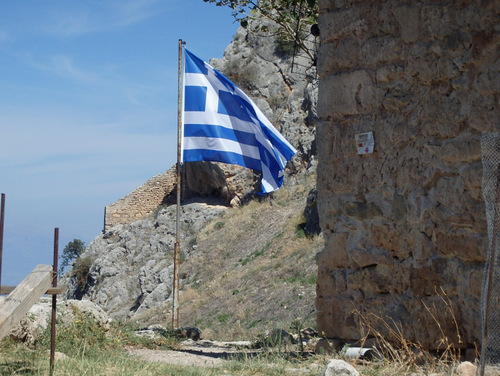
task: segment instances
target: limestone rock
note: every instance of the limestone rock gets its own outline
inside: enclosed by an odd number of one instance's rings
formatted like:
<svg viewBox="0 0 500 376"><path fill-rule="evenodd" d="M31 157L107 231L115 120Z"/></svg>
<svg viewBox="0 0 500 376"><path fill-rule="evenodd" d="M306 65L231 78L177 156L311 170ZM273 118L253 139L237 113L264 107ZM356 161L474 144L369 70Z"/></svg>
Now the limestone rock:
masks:
<svg viewBox="0 0 500 376"><path fill-rule="evenodd" d="M27 315L10 331L9 336L14 339L20 341L30 344L33 344L44 329L49 325L51 317L51 299L47 298L42 298L39 302L31 307Z"/></svg>
<svg viewBox="0 0 500 376"><path fill-rule="evenodd" d="M50 324L52 312L52 298L41 298L38 302L31 307L25 318L23 318L17 326L13 328L9 334L11 338L31 344L33 344L36 340ZM76 320L76 313L78 312L92 317L98 325L109 328L111 320L101 307L87 300L68 300L64 301L58 301L56 311L58 320L61 322L61 325L70 324Z"/></svg>
<svg viewBox="0 0 500 376"><path fill-rule="evenodd" d="M150 308L161 306L171 299L173 271L173 250L175 241L176 221L176 205L159 210L156 216L152 216L126 225L118 225L93 240L80 257L92 260L83 289L75 278L69 280L67 298L84 298L95 302L111 315L122 317L130 317ZM192 203L181 206L180 221L182 252L187 257L193 250L189 245L189 240L209 222L228 209L224 206L214 206L201 203Z"/></svg>
<svg viewBox="0 0 500 376"><path fill-rule="evenodd" d="M359 372L351 365L343 360L337 359L331 359L328 363L325 369L322 374L322 376L360 376Z"/></svg>
<svg viewBox="0 0 500 376"><path fill-rule="evenodd" d="M316 106L318 95L318 81L313 63L300 55L295 56L295 62L301 61L291 71L293 55L280 55L276 50L276 41L274 36L262 37L246 31L252 29L253 20L247 29L240 28L232 41L225 51L222 59L212 59L210 63L229 78L251 97L271 122L298 151L288 166L288 173L294 174L308 167L316 154L315 135L315 127L317 120ZM268 25L271 30L274 25Z"/></svg>
<svg viewBox="0 0 500 376"><path fill-rule="evenodd" d="M458 365L458 366L454 374L454 375L459 376L475 376L477 371L477 366L476 366L470 362L463 362Z"/></svg>

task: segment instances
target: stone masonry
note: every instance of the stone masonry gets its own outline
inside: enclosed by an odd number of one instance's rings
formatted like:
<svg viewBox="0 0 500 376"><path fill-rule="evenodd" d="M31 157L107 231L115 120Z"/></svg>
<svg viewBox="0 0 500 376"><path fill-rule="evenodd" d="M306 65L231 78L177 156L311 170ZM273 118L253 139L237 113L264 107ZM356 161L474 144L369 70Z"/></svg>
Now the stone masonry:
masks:
<svg viewBox="0 0 500 376"><path fill-rule="evenodd" d="M500 18L500 1L496 0L377 0L320 0L319 24L321 35L318 63L320 79L317 136L318 156L318 207L326 247L317 257L318 270L317 302L319 332L343 342L359 340L365 332L367 322L389 339L397 340L388 328L398 328L405 338L431 349L443 348L442 338L462 348L479 345L481 336L481 287L483 266L488 245L486 218L481 188L482 171L480 138L482 132L500 131ZM355 134L373 131L375 147L373 154L358 155Z"/></svg>
<svg viewBox="0 0 500 376"><path fill-rule="evenodd" d="M104 232L118 224L125 224L133 222L146 216L154 212L163 201L165 197L172 193L176 186L176 165L175 165L167 171L157 175L148 180L141 186L129 194L110 205L106 206L105 211L105 217Z"/></svg>

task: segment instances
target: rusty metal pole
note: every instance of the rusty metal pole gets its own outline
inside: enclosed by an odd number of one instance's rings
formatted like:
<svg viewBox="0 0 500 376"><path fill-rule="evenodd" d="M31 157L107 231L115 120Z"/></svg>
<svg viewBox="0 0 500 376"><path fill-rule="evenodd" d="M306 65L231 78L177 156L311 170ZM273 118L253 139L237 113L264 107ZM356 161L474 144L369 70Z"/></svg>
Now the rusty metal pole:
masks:
<svg viewBox="0 0 500 376"><path fill-rule="evenodd" d="M51 337L50 360L50 376L52 376L54 371L55 350L56 334L56 314L57 298L57 294L53 292L52 297L52 306L51 329ZM53 276L52 287L57 288L58 258L59 229L60 228L54 228L54 243L53 266Z"/></svg>
<svg viewBox="0 0 500 376"><path fill-rule="evenodd" d="M1 195L1 199L0 220L0 291L2 285L1 280L2 264L3 246L4 226L4 222L5 202L5 195L3 192Z"/></svg>
<svg viewBox="0 0 500 376"><path fill-rule="evenodd" d="M177 200L176 223L176 239L174 247L174 264L173 287L173 301L172 322L172 326L175 331L179 326L179 290L180 286L179 277L179 266L180 260L179 256L180 250L180 212L181 190L181 172L182 146L182 54L183 50L182 49L185 42L179 39L178 50L178 121L177 144L177 163L176 167L177 173Z"/></svg>

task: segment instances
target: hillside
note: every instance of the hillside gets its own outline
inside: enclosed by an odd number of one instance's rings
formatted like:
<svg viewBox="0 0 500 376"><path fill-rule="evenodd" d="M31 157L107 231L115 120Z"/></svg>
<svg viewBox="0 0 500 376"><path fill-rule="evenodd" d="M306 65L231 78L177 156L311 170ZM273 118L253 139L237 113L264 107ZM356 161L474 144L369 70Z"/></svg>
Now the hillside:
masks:
<svg viewBox="0 0 500 376"><path fill-rule="evenodd" d="M303 214L308 192L314 182L315 176L309 176L307 180L293 186L284 187L276 193L272 200L253 201L240 208L229 209L186 240L193 254L181 264L180 326L196 326L203 330L204 336L227 340L246 338L276 327L288 329L294 320L306 321L302 325L315 325L315 313L314 306L317 270L314 256L322 249L322 239L318 237L309 238L305 236L301 226L305 220ZM160 317L162 321L170 322L170 317L163 306L133 318L145 323L156 323Z"/></svg>
<svg viewBox="0 0 500 376"><path fill-rule="evenodd" d="M315 131L317 92L318 88L315 67L303 57L279 51L276 37L255 35L241 27L221 58L210 62L247 92L276 127L298 150L287 166L284 186L270 196L257 196L258 176L250 170L219 164L188 171L181 215L181 304L180 325L196 326L204 330L205 336L213 336L219 339L234 339L262 332L277 326L288 329L292 322L300 319L302 325L315 325L316 254L322 249L322 239L304 236L304 211L308 205L307 198L316 181ZM93 240L71 270L68 297L91 300L102 306L112 317L148 323L170 324L173 265L173 247L175 240L175 206L171 196L167 195L154 213L132 223L122 223L110 228ZM211 183L205 177L222 176L223 183L217 182L217 189L207 189ZM218 174L207 173L207 169L218 170Z"/></svg>
<svg viewBox="0 0 500 376"><path fill-rule="evenodd" d="M304 232L304 210L307 204L307 197L315 182L315 174L307 174L299 181L289 183L275 193L272 198L255 199L240 207L233 208L193 201L184 205L181 216L182 250L180 271L181 279L180 326L196 326L203 330L204 336L220 339L248 338L275 327L289 328L293 322L299 320L302 326L314 326L315 320L314 306L317 270L314 257L322 249L322 237L307 237ZM171 297L175 206L160 208L155 215L128 225L118 226L96 238L73 267L69 296L93 300L116 318L128 319L145 324L159 323L170 325L172 302Z"/></svg>

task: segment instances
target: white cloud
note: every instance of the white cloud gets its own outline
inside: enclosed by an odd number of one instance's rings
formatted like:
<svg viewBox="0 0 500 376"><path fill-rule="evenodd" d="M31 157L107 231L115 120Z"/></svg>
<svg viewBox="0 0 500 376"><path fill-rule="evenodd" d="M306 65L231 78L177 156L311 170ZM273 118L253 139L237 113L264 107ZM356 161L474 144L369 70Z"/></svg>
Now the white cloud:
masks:
<svg viewBox="0 0 500 376"><path fill-rule="evenodd" d="M8 136L8 140L0 150L0 165L3 169L16 167L21 169L23 173L31 173L36 170L47 173L58 170L69 171L78 162L83 167L108 169L120 166L136 167L149 163L157 158L164 158L167 163L166 151L171 148L175 150L175 140L173 140L176 131L175 124L165 124L165 128L158 134L157 130L148 133L147 125L138 131L130 132L132 125L125 122L121 124L96 122L79 114L70 115L62 113L58 113L52 109L33 111L20 108L10 115L0 115L0 124L7 124L4 134ZM174 143L169 148L170 141Z"/></svg>
<svg viewBox="0 0 500 376"><path fill-rule="evenodd" d="M51 21L45 24L44 31L52 35L62 37L70 37L108 30L116 29L138 23L162 13L166 7L165 2L160 0L109 0L105 2L91 4L88 6L83 2L71 2L69 7L60 7L49 15Z"/></svg>
<svg viewBox="0 0 500 376"><path fill-rule="evenodd" d="M76 66L74 61L71 57L61 54L51 56L47 65L43 66L37 65L41 68L47 70L56 75L65 78L74 80L82 83L95 85L96 84L101 85L105 83L105 80L97 74L91 71L87 71Z"/></svg>

